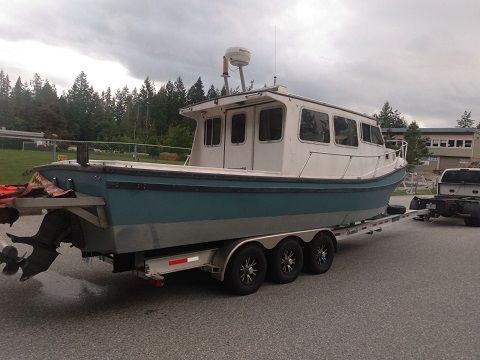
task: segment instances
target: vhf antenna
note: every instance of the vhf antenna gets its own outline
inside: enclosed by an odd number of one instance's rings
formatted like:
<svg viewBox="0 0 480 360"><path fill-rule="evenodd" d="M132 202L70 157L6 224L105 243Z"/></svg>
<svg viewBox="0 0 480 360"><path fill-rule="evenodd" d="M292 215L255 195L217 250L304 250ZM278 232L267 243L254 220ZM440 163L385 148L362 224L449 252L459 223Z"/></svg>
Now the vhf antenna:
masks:
<svg viewBox="0 0 480 360"><path fill-rule="evenodd" d="M276 82L277 78L276 74L277 72L277 60L276 55L277 57L277 51L276 47L277 43L277 28L275 24L274 33L274 86L276 86Z"/></svg>

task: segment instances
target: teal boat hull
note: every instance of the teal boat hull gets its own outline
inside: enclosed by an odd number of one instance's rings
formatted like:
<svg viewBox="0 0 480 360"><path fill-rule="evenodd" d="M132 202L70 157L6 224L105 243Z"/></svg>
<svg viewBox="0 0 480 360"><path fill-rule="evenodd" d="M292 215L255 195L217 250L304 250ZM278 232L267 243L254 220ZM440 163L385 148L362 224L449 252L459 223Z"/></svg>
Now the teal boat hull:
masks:
<svg viewBox="0 0 480 360"><path fill-rule="evenodd" d="M95 166L83 167L73 164L54 164L36 168L40 173L63 188L73 183L76 191L105 198L108 229L101 229L87 222L82 223L85 240L83 251L106 253L124 253L158 249L246 237L327 227L351 223L378 215L383 212L392 193L405 174L405 169L398 169L392 173L378 178L358 180L354 179L330 180L240 175L210 174L187 171L148 170L114 166Z"/></svg>

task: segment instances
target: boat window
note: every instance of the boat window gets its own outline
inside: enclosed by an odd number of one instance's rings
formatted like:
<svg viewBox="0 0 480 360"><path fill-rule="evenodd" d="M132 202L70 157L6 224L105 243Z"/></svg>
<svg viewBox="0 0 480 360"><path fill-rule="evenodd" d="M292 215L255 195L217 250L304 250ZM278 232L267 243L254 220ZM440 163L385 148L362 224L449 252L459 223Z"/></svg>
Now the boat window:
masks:
<svg viewBox="0 0 480 360"><path fill-rule="evenodd" d="M335 141L337 144L351 146L358 146L358 139L356 122L350 119L338 116L334 117Z"/></svg>
<svg viewBox="0 0 480 360"><path fill-rule="evenodd" d="M218 117L216 118L205 119L204 140L204 144L208 146L212 146L219 145L220 143L221 122L221 118Z"/></svg>
<svg viewBox="0 0 480 360"><path fill-rule="evenodd" d="M362 139L367 142L371 142L371 136L370 132L371 128L370 125L362 123L361 125L362 127Z"/></svg>
<svg viewBox="0 0 480 360"><path fill-rule="evenodd" d="M300 139L310 141L326 143L330 143L329 119L328 115L324 113L319 112L306 109L303 109L301 115L300 135Z"/></svg>
<svg viewBox="0 0 480 360"><path fill-rule="evenodd" d="M384 143L383 136L382 136L380 128L376 126L371 126L371 135L372 141L374 144L383 145Z"/></svg>
<svg viewBox="0 0 480 360"><path fill-rule="evenodd" d="M239 113L241 114L236 114L232 116L231 121L231 143L235 144L244 143L245 141L245 132L246 118L246 114L244 113Z"/></svg>
<svg viewBox="0 0 480 360"><path fill-rule="evenodd" d="M280 140L282 137L283 111L283 109L279 107L280 108L274 108L262 110L260 111L259 128L259 141L265 141Z"/></svg>
<svg viewBox="0 0 480 360"><path fill-rule="evenodd" d="M362 131L362 139L363 141L373 143L378 145L382 145L384 144L383 137L382 137L380 129L378 127L363 123L361 123Z"/></svg>

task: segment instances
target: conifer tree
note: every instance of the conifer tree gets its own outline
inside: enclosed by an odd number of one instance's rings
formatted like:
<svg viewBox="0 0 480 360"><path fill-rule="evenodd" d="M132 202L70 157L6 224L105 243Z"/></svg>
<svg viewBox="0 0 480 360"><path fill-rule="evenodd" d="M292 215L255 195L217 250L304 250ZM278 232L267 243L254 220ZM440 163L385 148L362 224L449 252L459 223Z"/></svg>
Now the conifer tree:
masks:
<svg viewBox="0 0 480 360"><path fill-rule="evenodd" d="M469 111L465 110L463 114L461 115L460 119L457 120L457 126L455 127L466 128L472 128L474 125L474 121L471 117L471 111Z"/></svg>
<svg viewBox="0 0 480 360"><path fill-rule="evenodd" d="M187 96L187 104L194 104L202 101L205 100L205 96L203 83L201 79L201 77L199 77L197 81L192 85L188 91Z"/></svg>
<svg viewBox="0 0 480 360"><path fill-rule="evenodd" d="M395 128L407 128L407 123L399 111L392 108L388 101L386 101L381 110L379 114L374 114L374 116L377 120L379 126L384 129Z"/></svg>
<svg viewBox="0 0 480 360"><path fill-rule="evenodd" d="M408 143L407 160L411 165L418 165L421 160L429 156L429 151L425 143L425 139L423 139L417 123L414 120L407 128L406 132L404 137L406 142Z"/></svg>
<svg viewBox="0 0 480 360"><path fill-rule="evenodd" d="M10 128L12 124L9 99L11 88L9 77L3 70L0 70L0 127Z"/></svg>
<svg viewBox="0 0 480 360"><path fill-rule="evenodd" d="M212 84L207 93L206 98L209 100L214 99L220 96L220 94L219 90L215 88L213 84Z"/></svg>

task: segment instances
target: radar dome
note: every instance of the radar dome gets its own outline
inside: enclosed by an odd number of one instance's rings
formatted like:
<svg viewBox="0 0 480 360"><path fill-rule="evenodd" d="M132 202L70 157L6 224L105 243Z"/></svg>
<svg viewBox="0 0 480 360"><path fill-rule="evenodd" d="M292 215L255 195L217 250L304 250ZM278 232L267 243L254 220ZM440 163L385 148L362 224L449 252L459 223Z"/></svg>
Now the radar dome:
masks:
<svg viewBox="0 0 480 360"><path fill-rule="evenodd" d="M248 65L250 61L251 55L250 51L245 48L239 47L231 47L226 50L225 56L230 62L233 66L241 67L244 66Z"/></svg>

